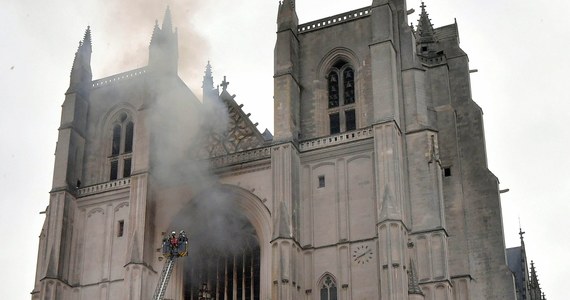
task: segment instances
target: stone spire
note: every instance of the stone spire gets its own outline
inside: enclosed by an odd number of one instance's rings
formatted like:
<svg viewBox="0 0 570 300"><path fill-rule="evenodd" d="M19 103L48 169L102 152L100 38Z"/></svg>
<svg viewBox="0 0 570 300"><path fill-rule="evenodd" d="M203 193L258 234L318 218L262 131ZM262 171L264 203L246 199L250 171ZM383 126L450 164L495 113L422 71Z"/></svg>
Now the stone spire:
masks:
<svg viewBox="0 0 570 300"><path fill-rule="evenodd" d="M410 266L408 272L408 294L411 295L424 295L419 285L419 281L417 276L417 272L415 266L415 265L412 259L410 259Z"/></svg>
<svg viewBox="0 0 570 300"><path fill-rule="evenodd" d="M210 102L215 100L215 99L218 95L219 91L218 90L214 88L214 83L212 73L212 68L209 60L204 73L202 88L203 90L203 102L206 103L210 103Z"/></svg>
<svg viewBox="0 0 570 300"><path fill-rule="evenodd" d="M149 66L154 71L162 74L166 73L171 74L177 74L178 66L178 46L177 31L172 29L172 19L169 7L166 8L161 29L158 25L158 21L156 21L154 27L149 48Z"/></svg>
<svg viewBox="0 0 570 300"><path fill-rule="evenodd" d="M86 50L87 48L90 53L92 49L92 44L91 35L90 26L88 26L85 32L82 45Z"/></svg>
<svg viewBox="0 0 570 300"><path fill-rule="evenodd" d="M162 25L162 30L168 32L168 33L172 33L172 19L171 12L169 6L167 6L164 16L163 22Z"/></svg>
<svg viewBox="0 0 570 300"><path fill-rule="evenodd" d="M88 26L86 30L82 41L79 42L78 50L75 54L73 65L70 76L70 84L68 92L78 91L78 89L86 87L91 83L92 77L91 67L90 64L91 62L92 44L90 27Z"/></svg>
<svg viewBox="0 0 570 300"><path fill-rule="evenodd" d="M541 300L543 295L542 294L535 267L533 262L531 259L531 267L529 285L530 300Z"/></svg>
<svg viewBox="0 0 570 300"><path fill-rule="evenodd" d="M420 16L416 30L417 38L417 43L435 43L435 32L432 24L428 14L425 8L426 7L423 1L422 3Z"/></svg>
<svg viewBox="0 0 570 300"><path fill-rule="evenodd" d="M209 60L206 66L206 69L204 73L202 88L205 89L211 90L215 88L214 87L212 72L212 68L210 64L210 62Z"/></svg>
<svg viewBox="0 0 570 300"><path fill-rule="evenodd" d="M151 37L151 41L150 43L151 45L157 43L160 36L161 30L158 24L158 20L155 20L155 24L153 30L152 36Z"/></svg>

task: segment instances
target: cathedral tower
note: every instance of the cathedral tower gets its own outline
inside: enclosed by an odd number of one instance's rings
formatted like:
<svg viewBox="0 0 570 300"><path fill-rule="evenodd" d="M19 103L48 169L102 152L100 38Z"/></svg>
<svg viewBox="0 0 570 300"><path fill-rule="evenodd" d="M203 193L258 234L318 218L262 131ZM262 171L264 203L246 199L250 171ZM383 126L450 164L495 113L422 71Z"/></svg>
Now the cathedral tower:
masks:
<svg viewBox="0 0 570 300"><path fill-rule="evenodd" d="M54 182L41 236L34 299L149 299L165 262L159 251L166 231L185 229L190 241L189 260L176 262L165 296L172 299L195 299L202 284L218 299L295 299L318 300L343 299L515 299L513 277L506 264L497 178L487 168L481 110L471 98L468 57L460 47L457 23L435 28L423 3L415 28L408 20L410 12L404 0L375 0L368 6L299 25L294 0L283 0L278 6L274 69L274 137L267 131L261 134L230 90L229 80L215 77L209 61L204 74L201 103L178 76L178 37L168 8L161 27L156 23L150 44L148 66L92 81L90 68L91 32L88 28L74 60L70 85L65 97L55 159ZM535 296L539 294L538 280L533 281Z"/></svg>

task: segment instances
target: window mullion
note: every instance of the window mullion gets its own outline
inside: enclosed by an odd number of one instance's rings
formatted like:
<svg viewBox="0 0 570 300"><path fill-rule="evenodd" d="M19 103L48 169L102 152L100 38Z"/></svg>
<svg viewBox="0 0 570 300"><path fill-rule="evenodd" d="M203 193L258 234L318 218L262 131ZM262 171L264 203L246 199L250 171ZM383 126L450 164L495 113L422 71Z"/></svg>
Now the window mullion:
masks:
<svg viewBox="0 0 570 300"><path fill-rule="evenodd" d="M341 109L339 113L340 131L341 133L346 131L346 120L345 113L344 109Z"/></svg>

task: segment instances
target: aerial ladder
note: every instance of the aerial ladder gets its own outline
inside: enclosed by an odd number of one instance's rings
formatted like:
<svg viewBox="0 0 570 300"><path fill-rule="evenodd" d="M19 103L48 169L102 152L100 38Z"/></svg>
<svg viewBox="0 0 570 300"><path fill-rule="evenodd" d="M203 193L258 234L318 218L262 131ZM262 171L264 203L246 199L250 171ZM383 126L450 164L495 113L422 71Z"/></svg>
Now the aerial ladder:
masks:
<svg viewBox="0 0 570 300"><path fill-rule="evenodd" d="M162 253L166 260L166 261L160 276L152 300L160 300L164 299L167 287L177 258L187 256L188 254L188 239L184 231L180 231L177 237L175 231L163 238L162 247Z"/></svg>

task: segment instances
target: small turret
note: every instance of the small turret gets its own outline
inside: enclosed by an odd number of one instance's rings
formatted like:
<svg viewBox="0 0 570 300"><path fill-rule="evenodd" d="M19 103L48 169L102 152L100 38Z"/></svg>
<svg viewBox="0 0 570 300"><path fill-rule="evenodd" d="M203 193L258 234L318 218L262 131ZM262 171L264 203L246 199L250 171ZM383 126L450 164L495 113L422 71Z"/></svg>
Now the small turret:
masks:
<svg viewBox="0 0 570 300"><path fill-rule="evenodd" d="M419 53L425 56L432 52L432 53L436 51L435 44L437 43L437 39L435 35L435 31L428 14L424 2L422 2L420 16L415 33L416 37L416 42L418 46L418 53Z"/></svg>
<svg viewBox="0 0 570 300"><path fill-rule="evenodd" d="M155 24L149 48L149 67L154 71L160 73L177 74L178 68L178 48L177 29L173 30L171 13L169 8L167 7L162 24L162 28L159 27L157 21Z"/></svg>
<svg viewBox="0 0 570 300"><path fill-rule="evenodd" d="M85 32L83 40L79 42L78 50L76 52L70 76L70 85L67 93L77 92L84 91L84 88L88 87L92 80L92 73L90 64L91 62L92 47L91 34L90 27L88 26Z"/></svg>
<svg viewBox="0 0 570 300"><path fill-rule="evenodd" d="M298 19L295 8L295 0L283 0L279 5L277 22L278 26L278 31L286 30L290 29L296 32L298 24Z"/></svg>
<svg viewBox="0 0 570 300"><path fill-rule="evenodd" d="M534 264L535 263L531 260L530 280L529 285L529 292L530 300L540 300L544 297L543 296L538 279L536 271Z"/></svg>
<svg viewBox="0 0 570 300"><path fill-rule="evenodd" d="M279 4L279 8L277 20L277 37L274 52L274 108L275 140L282 141L288 141L297 140L300 135L300 114L299 110L300 96L300 88L298 84L299 72L299 57L298 20L295 8L295 0L285 0Z"/></svg>
<svg viewBox="0 0 570 300"><path fill-rule="evenodd" d="M212 73L212 68L209 60L204 73L202 88L203 90L203 103L210 103L216 99L218 97L219 93L218 89L214 89L214 85Z"/></svg>

